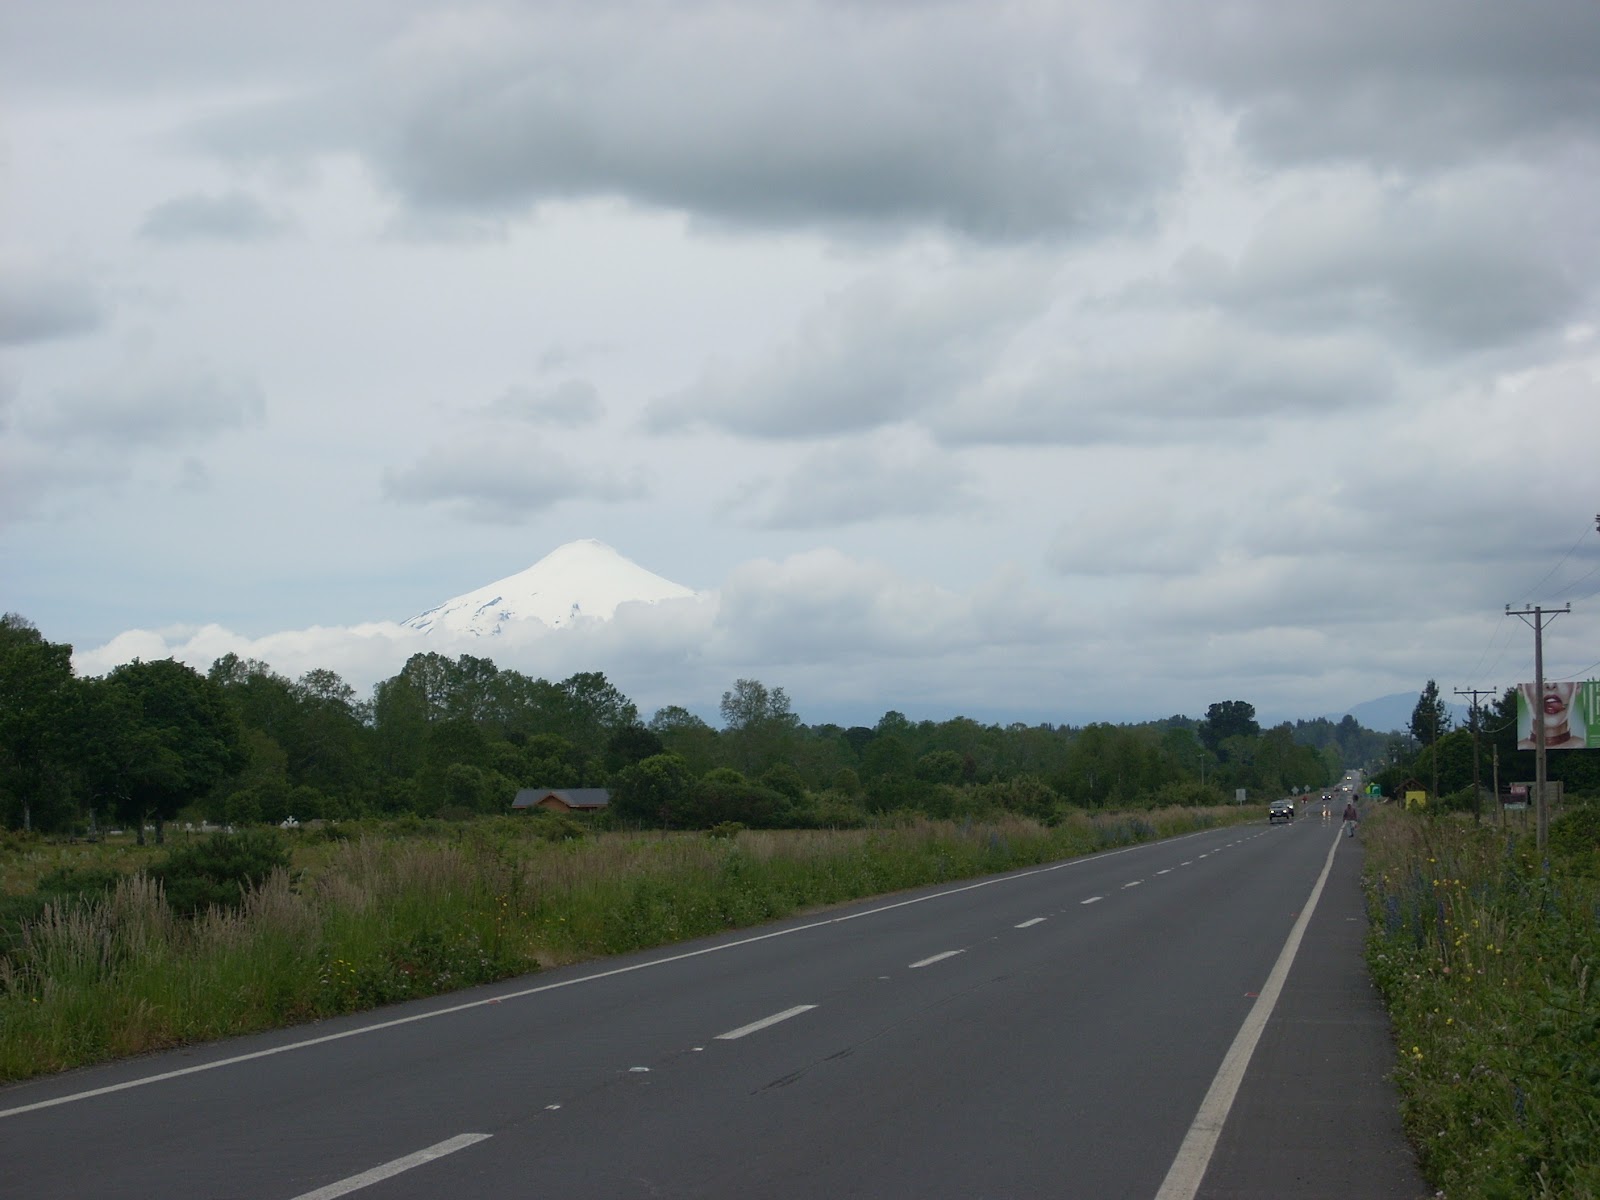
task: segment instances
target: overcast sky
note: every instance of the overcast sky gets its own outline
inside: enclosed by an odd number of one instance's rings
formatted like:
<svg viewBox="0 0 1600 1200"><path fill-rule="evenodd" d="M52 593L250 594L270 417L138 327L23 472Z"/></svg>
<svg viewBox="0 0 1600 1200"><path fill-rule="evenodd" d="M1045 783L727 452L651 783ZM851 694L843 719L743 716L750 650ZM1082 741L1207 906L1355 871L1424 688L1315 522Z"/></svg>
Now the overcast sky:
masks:
<svg viewBox="0 0 1600 1200"><path fill-rule="evenodd" d="M1060 721L1148 719L1245 698L1269 720L1317 715L1400 690L1503 687L1532 676L1532 632L1503 606L1573 604L1546 632L1552 676L1600 675L1600 13L1591 0L1501 6L1439 0L1108 0L1104 3L728 2L423 3L404 0L12 0L0 15L0 603L76 649L86 674L134 653L206 664L230 648L292 675L329 666L365 692L416 649L391 624L529 565L565 541L592 536L707 600L515 642L427 643L550 678L601 669L645 711L674 702L708 715L739 676L786 688L803 720L873 721L880 713Z"/></svg>

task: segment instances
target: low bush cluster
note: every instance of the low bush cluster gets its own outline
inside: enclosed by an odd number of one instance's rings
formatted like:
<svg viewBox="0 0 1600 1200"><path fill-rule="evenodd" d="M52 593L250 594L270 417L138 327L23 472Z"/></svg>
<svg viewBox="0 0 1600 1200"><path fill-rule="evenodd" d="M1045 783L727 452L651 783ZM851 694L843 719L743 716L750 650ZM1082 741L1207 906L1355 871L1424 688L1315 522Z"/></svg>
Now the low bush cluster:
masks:
<svg viewBox="0 0 1600 1200"><path fill-rule="evenodd" d="M235 833L221 833L173 850L150 868L149 875L162 886L168 904L180 915L193 916L212 908L238 909L248 892L264 883L276 871L290 869L290 850L282 834L273 828L255 827Z"/></svg>

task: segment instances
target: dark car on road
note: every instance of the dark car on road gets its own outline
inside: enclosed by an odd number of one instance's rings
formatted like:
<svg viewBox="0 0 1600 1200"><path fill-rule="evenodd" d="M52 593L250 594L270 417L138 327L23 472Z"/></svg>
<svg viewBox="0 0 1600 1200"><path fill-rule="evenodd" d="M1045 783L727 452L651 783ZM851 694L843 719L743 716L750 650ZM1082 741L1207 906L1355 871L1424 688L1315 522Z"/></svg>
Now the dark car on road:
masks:
<svg viewBox="0 0 1600 1200"><path fill-rule="evenodd" d="M1287 799L1274 801L1269 807L1269 824L1274 824L1281 820L1288 822L1293 822L1295 815L1295 808L1293 802Z"/></svg>

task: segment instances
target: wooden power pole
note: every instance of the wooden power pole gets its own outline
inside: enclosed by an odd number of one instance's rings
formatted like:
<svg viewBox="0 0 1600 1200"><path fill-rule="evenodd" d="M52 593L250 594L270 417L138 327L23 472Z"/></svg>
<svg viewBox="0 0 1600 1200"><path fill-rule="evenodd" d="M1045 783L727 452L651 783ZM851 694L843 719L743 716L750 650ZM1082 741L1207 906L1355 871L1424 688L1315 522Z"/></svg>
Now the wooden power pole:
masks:
<svg viewBox="0 0 1600 1200"><path fill-rule="evenodd" d="M1546 777L1546 743L1543 713L1544 680L1542 646L1542 632L1546 621L1570 611L1570 603L1560 609L1545 610L1539 605L1531 609L1513 610L1507 604L1505 612L1523 619L1535 631L1535 691L1530 703L1534 709L1532 722L1535 740L1535 756L1536 850L1542 856L1546 849L1549 817L1545 791Z"/></svg>
<svg viewBox="0 0 1600 1200"><path fill-rule="evenodd" d="M1497 694L1492 690L1455 688L1454 693L1460 695L1471 695L1471 712L1474 758L1473 790L1474 796L1474 820L1476 825L1481 822L1481 799L1479 753L1479 713L1478 696Z"/></svg>

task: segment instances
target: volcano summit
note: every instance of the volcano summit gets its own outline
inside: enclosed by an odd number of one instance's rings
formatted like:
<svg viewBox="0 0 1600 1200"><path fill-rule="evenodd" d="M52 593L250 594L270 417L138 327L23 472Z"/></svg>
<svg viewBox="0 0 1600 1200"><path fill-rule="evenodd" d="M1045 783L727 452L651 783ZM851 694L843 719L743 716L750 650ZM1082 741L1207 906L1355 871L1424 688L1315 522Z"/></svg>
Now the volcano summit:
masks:
<svg viewBox="0 0 1600 1200"><path fill-rule="evenodd" d="M508 625L532 619L557 629L579 618L611 619L619 605L630 602L656 603L664 600L693 598L695 591L647 571L598 540L584 539L563 545L523 571L451 599L402 623L419 632L444 631L491 637L505 631Z"/></svg>

